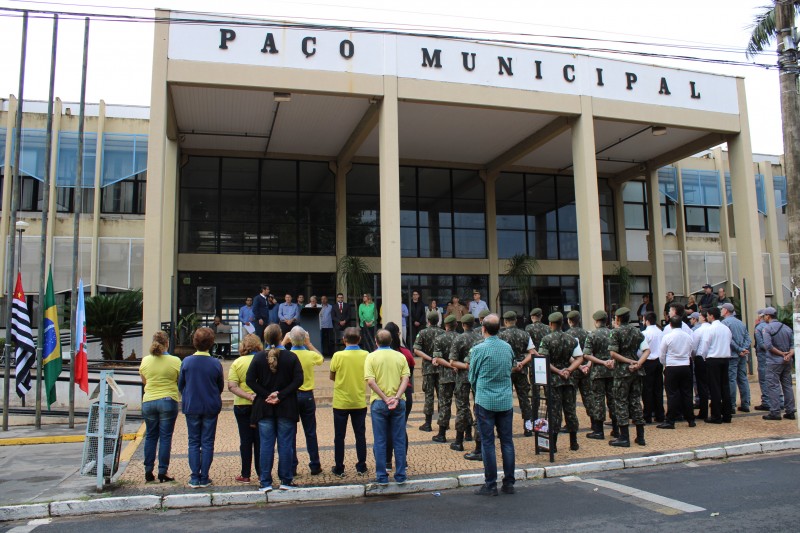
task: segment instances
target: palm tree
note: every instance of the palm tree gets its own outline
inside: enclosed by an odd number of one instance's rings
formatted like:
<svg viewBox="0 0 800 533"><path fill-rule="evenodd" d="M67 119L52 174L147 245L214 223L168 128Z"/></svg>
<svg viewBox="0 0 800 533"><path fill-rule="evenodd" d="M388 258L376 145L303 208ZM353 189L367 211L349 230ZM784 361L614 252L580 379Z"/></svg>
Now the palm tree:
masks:
<svg viewBox="0 0 800 533"><path fill-rule="evenodd" d="M87 333L100 338L102 355L104 360L122 360L122 344L124 334L142 321L142 290L134 290L109 295L99 294L86 299L86 321Z"/></svg>
<svg viewBox="0 0 800 533"><path fill-rule="evenodd" d="M367 291L372 280L372 272L364 259L360 257L347 255L340 258L337 264L337 276L340 289L346 295L354 296L357 307L359 299L359 295Z"/></svg>
<svg viewBox="0 0 800 533"><path fill-rule="evenodd" d="M538 262L535 258L526 254L516 254L507 260L504 276L509 283L505 288L501 286L498 292L495 308L499 311L500 307L499 303L503 290L512 290L518 292L524 306L528 306L531 293L531 276L534 276L539 267Z"/></svg>

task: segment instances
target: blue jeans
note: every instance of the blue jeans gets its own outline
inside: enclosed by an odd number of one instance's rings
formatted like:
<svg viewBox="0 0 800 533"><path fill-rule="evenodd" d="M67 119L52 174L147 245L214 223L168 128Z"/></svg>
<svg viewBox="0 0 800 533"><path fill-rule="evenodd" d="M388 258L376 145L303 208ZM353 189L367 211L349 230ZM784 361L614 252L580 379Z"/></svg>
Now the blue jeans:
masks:
<svg viewBox="0 0 800 533"><path fill-rule="evenodd" d="M174 399L168 397L142 403L142 415L145 420L146 430L144 448L144 464L146 473L152 473L154 468L157 446L159 464L158 473L162 475L167 473L169 465L173 432L178 413L178 404Z"/></svg>
<svg viewBox="0 0 800 533"><path fill-rule="evenodd" d="M497 487L497 468L496 453L494 441L496 428L500 440L504 473L503 485L513 485L515 481L514 475L515 465L515 450L512 438L513 409L498 412L485 409L476 403L474 408L481 439L481 448L485 473L485 484L489 489Z"/></svg>
<svg viewBox="0 0 800 533"><path fill-rule="evenodd" d="M297 425L295 421L282 417L269 417L261 419L258 423L258 427L261 444L260 462L261 466L260 482L261 486L272 486L273 482L272 473L276 440L278 449L278 475L282 484L292 483L293 477L292 455L294 448L294 439Z"/></svg>
<svg viewBox="0 0 800 533"><path fill-rule="evenodd" d="M209 482L209 471L214 457L214 446L218 414L210 415L193 415L185 414L186 419L188 438L188 459L191 472L190 483L195 484L204 484Z"/></svg>
<svg viewBox="0 0 800 533"><path fill-rule="evenodd" d="M367 453L365 431L366 408L360 409L353 409L347 410L334 408L333 413L334 435L334 450L335 468L337 473L344 473L345 439L347 429L347 422L349 416L355 439L357 459L356 468L357 472L366 472L367 468L366 463L366 455Z"/></svg>
<svg viewBox="0 0 800 533"><path fill-rule="evenodd" d="M310 460L309 467L312 471L320 469L320 462L316 429L316 406L313 391L297 391L298 410L303 429L305 435L306 445ZM293 447L293 470L297 468L298 462L295 439Z"/></svg>
<svg viewBox="0 0 800 533"><path fill-rule="evenodd" d="M388 436L391 435L394 444L395 466L394 480L398 482L406 482L406 446L405 423L405 400L399 400L395 408L390 410L383 400L378 399L371 403L371 417L374 440L373 450L376 467L376 477L378 482L383 483L389 482L386 468L387 458L386 453Z"/></svg>
<svg viewBox="0 0 800 533"><path fill-rule="evenodd" d="M747 377L747 357L736 356L729 359L728 373L730 390L730 398L732 409L734 415L736 411L737 385L738 383L738 389L741 394L741 407L746 408L750 408L750 394L749 383Z"/></svg>
<svg viewBox="0 0 800 533"><path fill-rule="evenodd" d="M241 476L247 478L251 477L251 464L255 458L255 472L260 476L261 471L260 466L260 441L258 429L251 427L251 417L252 405L234 405L233 410L237 424L240 440L240 453L242 465L241 472Z"/></svg>

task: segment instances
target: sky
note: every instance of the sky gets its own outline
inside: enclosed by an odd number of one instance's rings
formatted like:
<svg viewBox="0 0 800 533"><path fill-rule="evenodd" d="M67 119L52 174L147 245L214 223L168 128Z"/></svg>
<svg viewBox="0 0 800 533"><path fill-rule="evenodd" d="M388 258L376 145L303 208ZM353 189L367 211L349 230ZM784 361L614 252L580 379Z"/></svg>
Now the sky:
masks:
<svg viewBox="0 0 800 533"><path fill-rule="evenodd" d="M537 42L575 43L740 62L749 61L744 53L754 17L769 0L704 1L680 0L661 2L634 0L574 0L557 2L492 0L488 2L471 0L406 0L401 3L379 3L372 0L213 1L199 0L59 0L52 1L0 0L0 8L153 16L153 7L206 12L248 15L283 20L294 20L470 36L477 35ZM87 103L103 100L108 104L149 105L153 39L153 24L145 22L96 21L91 22L87 83ZM778 155L783 151L777 70L753 66L613 55L618 59L743 77L745 81L753 152ZM59 25L56 95L65 101L79 101L84 21L61 19ZM24 96L26 100L47 100L48 94L52 29L52 21L32 19L29 24ZM6 11L0 13L0 98L18 94L22 18ZM772 65L775 54L762 54L750 61ZM622 41L626 44L589 42L576 38L587 38ZM674 48L688 45L706 50ZM551 36L564 36L559 42Z"/></svg>

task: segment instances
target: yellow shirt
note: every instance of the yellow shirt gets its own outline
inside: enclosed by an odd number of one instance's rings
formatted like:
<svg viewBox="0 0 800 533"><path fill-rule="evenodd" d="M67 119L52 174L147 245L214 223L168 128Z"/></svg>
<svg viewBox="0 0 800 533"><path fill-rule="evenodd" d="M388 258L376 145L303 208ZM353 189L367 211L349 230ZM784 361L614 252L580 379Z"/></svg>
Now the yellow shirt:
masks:
<svg viewBox="0 0 800 533"><path fill-rule="evenodd" d="M335 373L333 400L332 408L337 409L366 409L366 398L364 376L365 361L369 353L355 345L352 349L347 349L334 353L330 366L330 371Z"/></svg>
<svg viewBox="0 0 800 533"><path fill-rule="evenodd" d="M253 354L239 356L231 365L229 369L228 382L235 382L245 393L254 394L254 392L246 383L246 375L253 358ZM252 405L252 401L238 396L234 394L234 405Z"/></svg>
<svg viewBox="0 0 800 533"><path fill-rule="evenodd" d="M405 356L399 352L385 348L379 349L368 355L365 362L364 380L373 379L386 396L390 397L396 395L401 381L401 377L410 377L410 370ZM376 392L372 391L370 402L371 403L380 398Z"/></svg>
<svg viewBox="0 0 800 533"><path fill-rule="evenodd" d="M300 391L312 391L315 385L314 372L314 366L319 366L323 364L323 357L318 353L313 351L302 349L292 349L292 351L298 358L303 369L304 378L304 382L299 388Z"/></svg>
<svg viewBox="0 0 800 533"><path fill-rule="evenodd" d="M144 402L157 400L169 397L176 401L180 401L180 394L178 388L178 378L180 373L181 361L178 357L167 354L163 354L159 356L151 355L145 356L140 364L139 373L146 380L145 391L142 401Z"/></svg>

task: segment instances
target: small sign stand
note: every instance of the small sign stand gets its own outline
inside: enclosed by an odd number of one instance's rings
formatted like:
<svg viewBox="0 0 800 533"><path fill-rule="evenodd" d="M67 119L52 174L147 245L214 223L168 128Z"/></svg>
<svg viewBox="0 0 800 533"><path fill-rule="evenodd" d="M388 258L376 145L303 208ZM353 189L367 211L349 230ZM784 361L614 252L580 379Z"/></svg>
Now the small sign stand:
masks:
<svg viewBox="0 0 800 533"><path fill-rule="evenodd" d="M535 453L537 456L541 452L548 452L551 463L555 461L555 456L551 444L553 440L553 434L560 428L553 428L552 419L550 410L552 389L549 384L551 374L549 356L536 355L532 359L533 378L532 383L536 410L534 424ZM543 386L545 393L544 399L540 395L540 391Z"/></svg>

